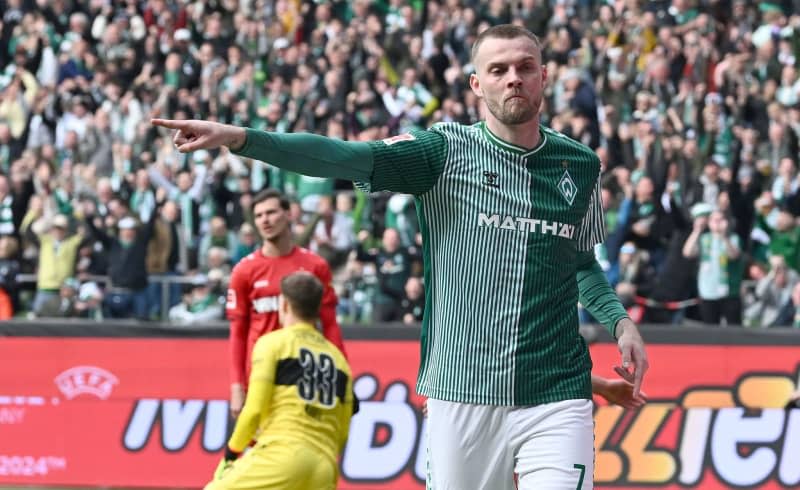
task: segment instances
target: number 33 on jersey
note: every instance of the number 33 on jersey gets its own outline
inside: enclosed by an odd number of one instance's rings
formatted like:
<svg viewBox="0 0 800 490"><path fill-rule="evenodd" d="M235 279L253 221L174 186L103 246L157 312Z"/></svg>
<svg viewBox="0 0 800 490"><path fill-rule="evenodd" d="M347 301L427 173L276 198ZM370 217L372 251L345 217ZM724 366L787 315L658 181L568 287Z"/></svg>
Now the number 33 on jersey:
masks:
<svg viewBox="0 0 800 490"><path fill-rule="evenodd" d="M271 332L261 337L254 345L247 403L256 402L261 414L259 426L260 431L259 442L300 440L316 447L335 460L347 439L350 419L353 412L353 394L351 370L343 354L312 325L301 323ZM327 441L335 441L334 447Z"/></svg>

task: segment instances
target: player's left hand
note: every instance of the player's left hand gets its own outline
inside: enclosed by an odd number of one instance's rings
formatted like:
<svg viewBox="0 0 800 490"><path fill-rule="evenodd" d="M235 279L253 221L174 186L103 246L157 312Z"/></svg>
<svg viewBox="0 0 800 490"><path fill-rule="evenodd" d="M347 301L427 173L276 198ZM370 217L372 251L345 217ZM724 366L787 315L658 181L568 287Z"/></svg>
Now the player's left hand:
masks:
<svg viewBox="0 0 800 490"><path fill-rule="evenodd" d="M241 453L233 451L230 447L226 445L224 454L222 459L218 465L214 473L213 479L216 480L222 479L231 469L233 465L235 460L239 457Z"/></svg>
<svg viewBox="0 0 800 490"><path fill-rule="evenodd" d="M622 379L612 379L606 380L604 389L601 395L611 404L619 405L627 409L636 409L641 407L646 403L647 399L646 395L642 390L638 396L633 396L633 375L629 372L617 366L614 369Z"/></svg>
<svg viewBox="0 0 800 490"><path fill-rule="evenodd" d="M616 332L622 332L617 335L618 341L618 345L622 359L622 369L614 368L625 379L632 379L633 387L632 396L636 398L641 395L641 388L644 375L649 367L648 359L643 340L635 324L628 318L624 318L617 323ZM625 372L624 376L620 371Z"/></svg>
<svg viewBox="0 0 800 490"><path fill-rule="evenodd" d="M228 460L223 457L214 472L213 480L219 480L223 478L231 469L233 465L234 461L232 460Z"/></svg>

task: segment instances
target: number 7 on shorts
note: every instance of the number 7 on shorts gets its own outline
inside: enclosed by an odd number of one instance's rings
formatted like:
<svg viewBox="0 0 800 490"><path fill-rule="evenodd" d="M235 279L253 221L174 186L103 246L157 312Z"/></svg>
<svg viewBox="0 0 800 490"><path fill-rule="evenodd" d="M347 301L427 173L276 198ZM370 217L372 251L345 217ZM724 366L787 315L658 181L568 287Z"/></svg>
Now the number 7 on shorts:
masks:
<svg viewBox="0 0 800 490"><path fill-rule="evenodd" d="M580 470L580 474L577 486L576 485L576 490L581 490L583 485L584 478L586 469L585 465L581 464L574 464L573 467Z"/></svg>

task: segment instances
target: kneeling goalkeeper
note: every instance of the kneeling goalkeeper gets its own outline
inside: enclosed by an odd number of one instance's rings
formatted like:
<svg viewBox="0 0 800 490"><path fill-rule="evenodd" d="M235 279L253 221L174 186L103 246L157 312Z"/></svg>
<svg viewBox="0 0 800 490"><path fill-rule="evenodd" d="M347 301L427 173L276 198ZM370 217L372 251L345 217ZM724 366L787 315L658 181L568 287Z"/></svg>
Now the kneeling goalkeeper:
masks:
<svg viewBox="0 0 800 490"><path fill-rule="evenodd" d="M206 490L266 489L335 490L338 477L337 459L345 445L354 408L351 370L343 354L315 328L324 289L320 281L308 272L297 272L282 279L279 306L280 323L285 327L262 336L254 345L248 391L245 403L225 450L225 455ZM244 450L255 436L256 444L242 456Z"/></svg>

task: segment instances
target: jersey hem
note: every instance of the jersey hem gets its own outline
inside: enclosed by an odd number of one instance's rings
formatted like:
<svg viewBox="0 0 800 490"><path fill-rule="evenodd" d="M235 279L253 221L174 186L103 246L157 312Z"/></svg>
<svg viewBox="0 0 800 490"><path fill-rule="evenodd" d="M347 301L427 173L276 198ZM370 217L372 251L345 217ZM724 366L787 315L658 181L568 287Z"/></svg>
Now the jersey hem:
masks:
<svg viewBox="0 0 800 490"><path fill-rule="evenodd" d="M590 390L587 394L584 390L579 391L575 391L541 394L536 396L518 397L514 399L508 399L504 397L497 397L429 388L418 384L417 389L418 394L425 397L445 401L459 403L479 405L510 406L532 406L570 400L585 399L592 400L592 395Z"/></svg>

